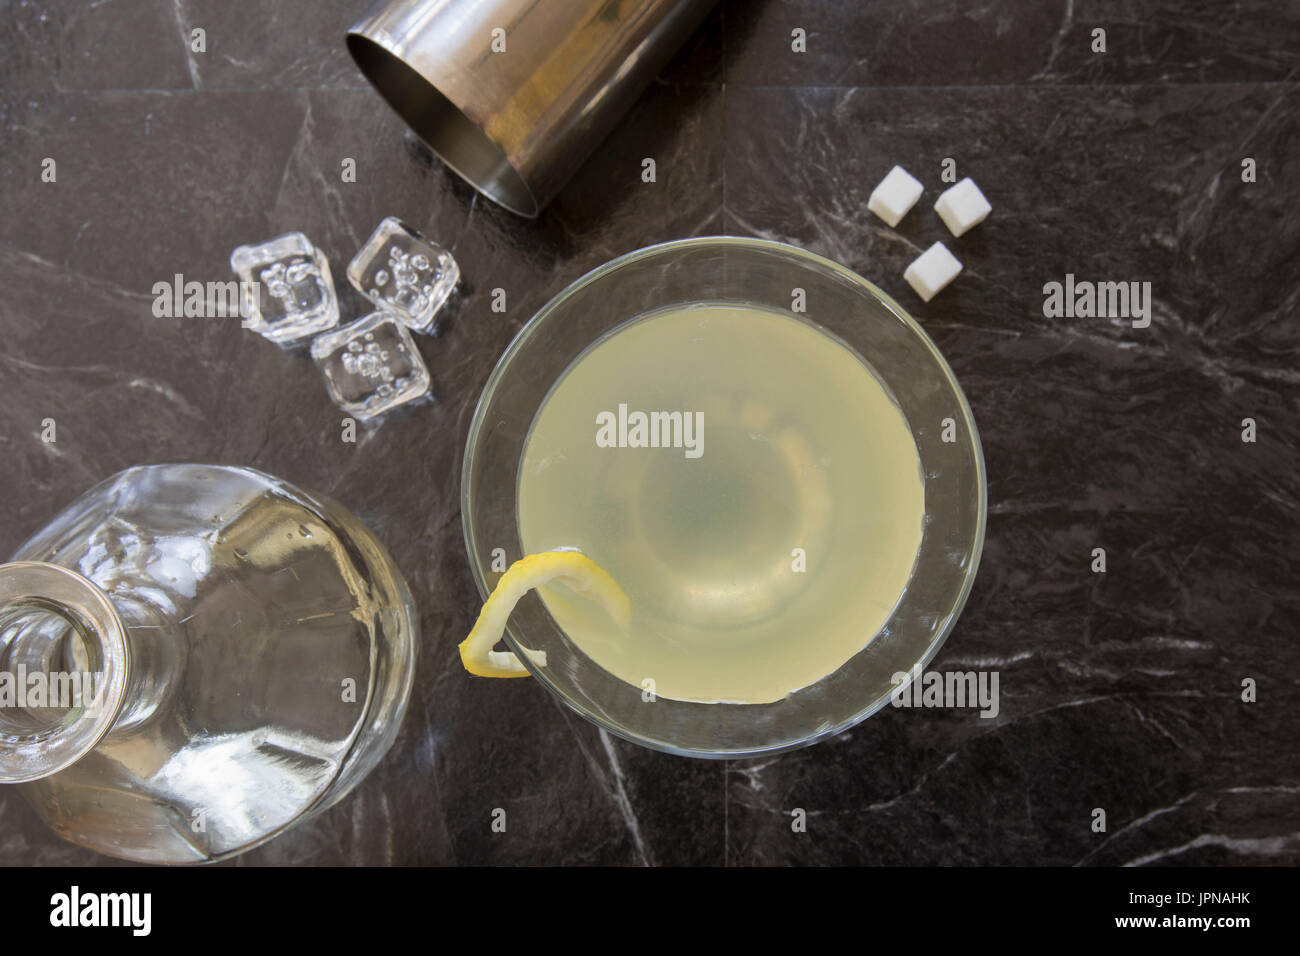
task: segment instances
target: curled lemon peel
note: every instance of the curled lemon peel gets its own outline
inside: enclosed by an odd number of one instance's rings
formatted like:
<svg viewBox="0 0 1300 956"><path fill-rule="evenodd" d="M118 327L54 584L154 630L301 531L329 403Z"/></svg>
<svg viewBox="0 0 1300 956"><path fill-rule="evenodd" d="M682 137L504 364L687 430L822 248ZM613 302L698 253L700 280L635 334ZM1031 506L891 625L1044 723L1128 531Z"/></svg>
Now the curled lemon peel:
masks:
<svg viewBox="0 0 1300 956"><path fill-rule="evenodd" d="M501 577L485 603L471 632L459 646L462 664L469 673L482 677L509 678L529 676L529 672L513 652L497 652L492 649L502 637L511 612L527 592L557 581L596 600L613 619L618 628L625 631L630 623L630 603L625 593L606 571L581 552L565 550L541 552L526 556L512 564ZM546 666L545 651L524 651L539 666Z"/></svg>

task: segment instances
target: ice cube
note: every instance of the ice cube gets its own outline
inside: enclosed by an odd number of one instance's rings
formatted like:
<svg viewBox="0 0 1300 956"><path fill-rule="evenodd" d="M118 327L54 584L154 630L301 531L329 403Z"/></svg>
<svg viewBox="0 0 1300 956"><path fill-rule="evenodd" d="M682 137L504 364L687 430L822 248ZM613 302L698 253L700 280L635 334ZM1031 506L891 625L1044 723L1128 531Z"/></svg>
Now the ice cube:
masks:
<svg viewBox="0 0 1300 956"><path fill-rule="evenodd" d="M331 397L339 407L360 419L367 420L382 414L397 406L428 395L430 391L430 376L410 333L391 313L374 312L348 325L318 337L311 343L311 355L324 377Z"/></svg>
<svg viewBox="0 0 1300 956"><path fill-rule="evenodd" d="M435 330L437 314L459 281L459 267L449 252L397 218L387 217L379 226L348 265L347 276L350 283L379 309L390 311L405 325L418 332L428 333Z"/></svg>
<svg viewBox="0 0 1300 956"><path fill-rule="evenodd" d="M241 246L234 250L230 259L232 268L243 285L245 324L277 344L288 345L336 326L339 320L338 304L328 261L301 232L291 232L261 244Z"/></svg>

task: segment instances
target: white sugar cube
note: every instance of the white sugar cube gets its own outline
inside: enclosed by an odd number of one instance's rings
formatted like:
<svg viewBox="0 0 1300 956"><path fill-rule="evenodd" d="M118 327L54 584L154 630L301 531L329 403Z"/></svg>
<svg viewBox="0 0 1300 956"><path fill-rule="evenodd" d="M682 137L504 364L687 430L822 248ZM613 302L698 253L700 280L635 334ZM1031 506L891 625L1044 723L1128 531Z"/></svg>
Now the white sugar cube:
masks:
<svg viewBox="0 0 1300 956"><path fill-rule="evenodd" d="M942 193L934 207L955 238L959 237L985 219L991 210L991 206L976 184L969 176Z"/></svg>
<svg viewBox="0 0 1300 956"><path fill-rule="evenodd" d="M904 274L904 278L925 302L929 301L958 275L962 269L962 265L941 242L937 242L909 265Z"/></svg>
<svg viewBox="0 0 1300 956"><path fill-rule="evenodd" d="M868 208L891 227L896 227L899 222L918 200L923 191L923 185L901 167L896 165L890 171L872 193L869 199Z"/></svg>

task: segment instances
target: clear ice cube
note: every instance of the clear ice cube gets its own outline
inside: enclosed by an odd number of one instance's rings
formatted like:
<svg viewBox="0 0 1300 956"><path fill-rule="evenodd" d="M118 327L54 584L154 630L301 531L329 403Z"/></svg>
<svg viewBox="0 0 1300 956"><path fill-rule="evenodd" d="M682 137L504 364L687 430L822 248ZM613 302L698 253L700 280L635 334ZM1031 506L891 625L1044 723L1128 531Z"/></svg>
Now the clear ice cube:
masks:
<svg viewBox="0 0 1300 956"><path fill-rule="evenodd" d="M393 216L383 220L347 267L348 281L378 308L392 312L405 325L418 332L432 332L436 327L436 316L459 280L459 267L449 252Z"/></svg>
<svg viewBox="0 0 1300 956"><path fill-rule="evenodd" d="M278 344L287 345L337 326L339 319L338 303L328 262L324 256L302 233L291 232L264 243L237 247L231 255L231 265L244 287L245 325Z"/></svg>
<svg viewBox="0 0 1300 956"><path fill-rule="evenodd" d="M397 406L428 395L430 391L430 376L409 331L391 313L375 312L341 328L318 337L311 343L311 356L323 374L331 397L340 408L363 420L371 419Z"/></svg>

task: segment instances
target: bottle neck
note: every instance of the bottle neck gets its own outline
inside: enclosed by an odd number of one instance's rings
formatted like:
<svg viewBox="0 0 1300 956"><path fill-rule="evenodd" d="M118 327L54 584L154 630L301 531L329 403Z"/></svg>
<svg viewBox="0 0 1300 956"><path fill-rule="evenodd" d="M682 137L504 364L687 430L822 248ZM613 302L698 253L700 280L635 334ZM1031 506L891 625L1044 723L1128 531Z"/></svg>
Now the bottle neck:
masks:
<svg viewBox="0 0 1300 956"><path fill-rule="evenodd" d="M122 709L131 672L131 656L123 622L105 592L83 576L63 566L39 562L0 563L0 783L18 783L46 777L68 767L94 748L112 727Z"/></svg>

